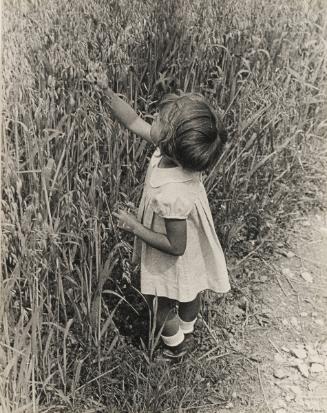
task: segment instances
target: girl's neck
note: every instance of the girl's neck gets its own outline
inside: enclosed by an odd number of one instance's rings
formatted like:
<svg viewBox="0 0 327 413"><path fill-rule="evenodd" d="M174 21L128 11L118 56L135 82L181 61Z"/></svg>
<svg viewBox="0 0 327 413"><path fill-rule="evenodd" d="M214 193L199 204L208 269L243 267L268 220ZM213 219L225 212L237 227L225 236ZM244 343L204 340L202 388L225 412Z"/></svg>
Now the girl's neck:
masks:
<svg viewBox="0 0 327 413"><path fill-rule="evenodd" d="M172 168L180 166L173 160L164 156L163 155L158 165L158 167L163 169L168 168Z"/></svg>

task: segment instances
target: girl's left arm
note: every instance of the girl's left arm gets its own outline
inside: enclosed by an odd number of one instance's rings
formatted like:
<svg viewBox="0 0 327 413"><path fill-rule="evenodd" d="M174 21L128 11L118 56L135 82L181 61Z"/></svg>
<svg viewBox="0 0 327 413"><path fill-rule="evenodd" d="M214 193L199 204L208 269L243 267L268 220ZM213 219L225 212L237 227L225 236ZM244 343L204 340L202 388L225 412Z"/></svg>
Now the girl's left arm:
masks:
<svg viewBox="0 0 327 413"><path fill-rule="evenodd" d="M90 73L87 77L90 82L95 82L96 88L102 90L103 93L108 99L111 112L117 120L133 133L143 138L148 142L153 143L150 132L152 127L140 117L131 106L117 95L109 86L108 79L104 71L98 70L93 71L95 72Z"/></svg>
<svg viewBox="0 0 327 413"><path fill-rule="evenodd" d="M113 213L119 220L118 226L124 230L132 233L152 247L169 254L176 256L180 256L184 254L186 248L187 230L186 219L165 219L166 234L158 233L147 228L138 221L135 216L124 211L120 211L119 213Z"/></svg>
<svg viewBox="0 0 327 413"><path fill-rule="evenodd" d="M128 129L132 132L149 142L152 143L152 139L150 134L151 126L140 117L128 103L123 100L107 86L102 92L106 95L109 100L109 104L111 111L118 120Z"/></svg>

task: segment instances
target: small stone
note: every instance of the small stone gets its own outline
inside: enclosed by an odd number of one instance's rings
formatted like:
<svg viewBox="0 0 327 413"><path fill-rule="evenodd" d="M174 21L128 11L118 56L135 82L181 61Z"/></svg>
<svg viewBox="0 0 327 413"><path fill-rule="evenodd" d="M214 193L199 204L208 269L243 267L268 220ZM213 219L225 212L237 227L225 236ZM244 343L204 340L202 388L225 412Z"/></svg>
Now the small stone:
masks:
<svg viewBox="0 0 327 413"><path fill-rule="evenodd" d="M307 317L308 315L308 313L306 312L301 312L300 315L302 317Z"/></svg>
<svg viewBox="0 0 327 413"><path fill-rule="evenodd" d="M295 317L291 317L290 322L295 328L299 328L299 323L297 318Z"/></svg>
<svg viewBox="0 0 327 413"><path fill-rule="evenodd" d="M286 256L288 257L286 258L291 258L295 257L295 253L291 251L288 251Z"/></svg>
<svg viewBox="0 0 327 413"><path fill-rule="evenodd" d="M323 235L327 236L327 227L320 227L320 231Z"/></svg>
<svg viewBox="0 0 327 413"><path fill-rule="evenodd" d="M289 373L286 369L280 368L278 368L274 370L273 374L275 378L282 379L288 377L289 377Z"/></svg>
<svg viewBox="0 0 327 413"><path fill-rule="evenodd" d="M282 396L283 392L282 391L282 387L279 385L283 382L281 381L282 382L278 382L279 386L276 385L274 389L274 392L277 398L277 396ZM287 380L286 378L285 380Z"/></svg>
<svg viewBox="0 0 327 413"><path fill-rule="evenodd" d="M308 362L311 364L323 364L324 362L323 357L320 356L316 354L317 355L310 355L308 358Z"/></svg>
<svg viewBox="0 0 327 413"><path fill-rule="evenodd" d="M288 402L295 400L295 394L293 393L287 393L285 397L285 400Z"/></svg>
<svg viewBox="0 0 327 413"><path fill-rule="evenodd" d="M319 383L315 382L311 382L308 384L308 388L310 391L314 391L319 385Z"/></svg>
<svg viewBox="0 0 327 413"><path fill-rule="evenodd" d="M297 368L297 367L300 361L301 363L302 361L303 360L299 360L299 359L295 357L291 357L290 359L289 357L288 364L289 367L293 367Z"/></svg>
<svg viewBox="0 0 327 413"><path fill-rule="evenodd" d="M307 271L303 271L300 273L302 278L307 282L311 283L313 282L313 278L311 274Z"/></svg>
<svg viewBox="0 0 327 413"><path fill-rule="evenodd" d="M284 346L283 347L282 345L281 350L287 353L291 352L290 351L288 347Z"/></svg>
<svg viewBox="0 0 327 413"><path fill-rule="evenodd" d="M235 406L234 405L232 402L228 402L230 403L226 403L228 404L224 407L227 409L231 409Z"/></svg>
<svg viewBox="0 0 327 413"><path fill-rule="evenodd" d="M289 323L287 319L284 319L283 318L282 323L284 326L288 326L289 324Z"/></svg>
<svg viewBox="0 0 327 413"><path fill-rule="evenodd" d="M311 221L306 220L302 222L302 225L305 227L309 227L311 225L310 222Z"/></svg>
<svg viewBox="0 0 327 413"><path fill-rule="evenodd" d="M307 365L303 363L298 363L297 367L303 377L308 378L309 376L309 369Z"/></svg>
<svg viewBox="0 0 327 413"><path fill-rule="evenodd" d="M320 354L327 354L327 340L325 340L322 345L321 345L319 350L318 350Z"/></svg>
<svg viewBox="0 0 327 413"><path fill-rule="evenodd" d="M291 354L295 356L296 358L301 359L305 359L307 357L307 353L305 349L303 348L293 348L291 349L290 350Z"/></svg>
<svg viewBox="0 0 327 413"><path fill-rule="evenodd" d="M232 393L232 398L235 399L237 398L237 393L235 392Z"/></svg>
<svg viewBox="0 0 327 413"><path fill-rule="evenodd" d="M249 300L244 296L242 296L239 300L238 304L237 302L238 307L245 311L249 308Z"/></svg>
<svg viewBox="0 0 327 413"><path fill-rule="evenodd" d="M308 353L308 357L309 356L317 355L317 351L315 350L311 344L305 344L305 347Z"/></svg>
<svg viewBox="0 0 327 413"><path fill-rule="evenodd" d="M279 398L275 400L273 404L272 408L275 410L283 408L286 408L287 406L286 402L283 399Z"/></svg>
<svg viewBox="0 0 327 413"><path fill-rule="evenodd" d="M284 356L282 354L278 353L277 352L274 356L274 361L277 363L284 363L286 361Z"/></svg>
<svg viewBox="0 0 327 413"><path fill-rule="evenodd" d="M303 394L302 390L299 386L293 385L291 386L289 386L289 388L297 397L301 397Z"/></svg>
<svg viewBox="0 0 327 413"><path fill-rule="evenodd" d="M204 378L200 375L202 374L197 373L195 376L195 379L194 377L195 382L200 382L204 381Z"/></svg>
<svg viewBox="0 0 327 413"><path fill-rule="evenodd" d="M322 412L327 410L321 410L321 400L318 399L318 400L315 399L305 400L305 405L308 410L308 411L317 412Z"/></svg>
<svg viewBox="0 0 327 413"><path fill-rule="evenodd" d="M288 251L281 249L280 251L281 255L282 255L288 258L293 258L295 256L294 252L290 251Z"/></svg>
<svg viewBox="0 0 327 413"><path fill-rule="evenodd" d="M320 373L324 371L324 366L320 364L316 363L313 363L310 368L311 373Z"/></svg>
<svg viewBox="0 0 327 413"><path fill-rule="evenodd" d="M314 320L317 325L321 327L322 327L326 324L325 323L323 319L316 319Z"/></svg>
<svg viewBox="0 0 327 413"><path fill-rule="evenodd" d="M303 406L305 406L303 398L303 395L299 396L297 396L295 400L295 403L299 406L305 407Z"/></svg>
<svg viewBox="0 0 327 413"><path fill-rule="evenodd" d="M288 268L282 268L281 270L282 274L286 277L293 278L295 277L293 272Z"/></svg>

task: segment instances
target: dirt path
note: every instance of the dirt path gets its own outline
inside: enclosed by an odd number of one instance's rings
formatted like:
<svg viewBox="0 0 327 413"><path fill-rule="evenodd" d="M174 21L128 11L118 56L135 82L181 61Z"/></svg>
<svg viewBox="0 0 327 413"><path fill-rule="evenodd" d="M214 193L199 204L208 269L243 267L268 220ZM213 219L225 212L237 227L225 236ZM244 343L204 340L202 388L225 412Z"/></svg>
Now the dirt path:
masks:
<svg viewBox="0 0 327 413"><path fill-rule="evenodd" d="M260 363L252 363L250 369L244 369L244 373L237 382L233 391L233 401L227 409L209 410L224 413L282 413L327 412L327 214L320 213L299 220L289 232L288 249L276 261L270 269L275 277L275 281L267 284L267 288L262 293L263 304L270 319L269 325L258 328L250 328L244 333L242 346L248 354L255 354L260 359ZM264 274L265 267L261 270Z"/></svg>

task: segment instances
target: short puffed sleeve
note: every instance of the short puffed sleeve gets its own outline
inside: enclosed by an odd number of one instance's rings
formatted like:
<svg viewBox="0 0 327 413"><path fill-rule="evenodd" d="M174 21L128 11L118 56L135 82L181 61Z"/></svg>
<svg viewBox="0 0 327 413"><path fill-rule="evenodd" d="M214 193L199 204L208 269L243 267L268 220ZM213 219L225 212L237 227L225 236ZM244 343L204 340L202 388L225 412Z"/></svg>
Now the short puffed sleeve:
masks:
<svg viewBox="0 0 327 413"><path fill-rule="evenodd" d="M186 219L192 210L194 206L194 201L192 196L179 185L169 184L171 185L164 185L153 197L151 201L151 207L155 213L163 218L170 219Z"/></svg>

